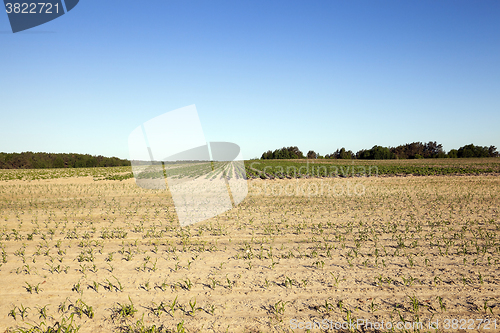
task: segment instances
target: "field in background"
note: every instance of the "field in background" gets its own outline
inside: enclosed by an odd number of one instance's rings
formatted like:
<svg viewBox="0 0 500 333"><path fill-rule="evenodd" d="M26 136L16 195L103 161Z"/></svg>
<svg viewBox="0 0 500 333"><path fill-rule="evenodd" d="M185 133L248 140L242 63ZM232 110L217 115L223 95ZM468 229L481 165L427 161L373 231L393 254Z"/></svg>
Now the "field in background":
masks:
<svg viewBox="0 0 500 333"><path fill-rule="evenodd" d="M500 158L474 158L468 159L464 158L456 159L419 159L397 160L343 160L339 159L293 160L254 160L245 162L248 178L285 178L308 177L343 177L411 175L448 175L481 174L487 173L500 174Z"/></svg>
<svg viewBox="0 0 500 333"><path fill-rule="evenodd" d="M283 178L332 177L342 177L412 175L445 175L486 174L500 174L500 158L463 158L457 159L446 158L442 159L420 159L398 160L343 160L339 159L295 160L249 160L244 162L248 178L260 178L264 179ZM0 180L29 180L92 176L96 180L122 180L133 178L132 167L101 167L95 168L35 169L0 169Z"/></svg>
<svg viewBox="0 0 500 333"><path fill-rule="evenodd" d="M362 319L374 322L439 322L440 331L456 331L459 326L444 329L446 319L464 319L470 329L470 319L487 319L490 327L467 331L494 332L500 325L500 220L500 177L491 175L451 177L349 177L279 180L249 180L249 195L239 206L222 215L187 228L179 228L169 192L138 188L132 179L126 179L131 168L115 168L32 170L0 170L0 277L3 283L0 292L0 331L17 328L80 327L80 332L100 331L153 332L157 331L186 332L287 332L294 324L331 320L333 324ZM375 161L324 161L338 166L373 165L390 168L450 168L499 173L498 159ZM273 167L290 161L257 161ZM364 191L337 191L351 187ZM318 191L319 187L338 190Z"/></svg>

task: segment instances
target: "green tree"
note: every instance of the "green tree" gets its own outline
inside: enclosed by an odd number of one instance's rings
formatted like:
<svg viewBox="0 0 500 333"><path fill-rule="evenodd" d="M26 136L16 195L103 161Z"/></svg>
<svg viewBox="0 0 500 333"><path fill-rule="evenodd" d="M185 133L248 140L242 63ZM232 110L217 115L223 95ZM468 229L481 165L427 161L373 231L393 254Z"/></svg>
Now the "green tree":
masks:
<svg viewBox="0 0 500 333"><path fill-rule="evenodd" d="M317 157L316 151L315 153L313 150L310 150L307 154L307 158L310 159L316 159Z"/></svg>

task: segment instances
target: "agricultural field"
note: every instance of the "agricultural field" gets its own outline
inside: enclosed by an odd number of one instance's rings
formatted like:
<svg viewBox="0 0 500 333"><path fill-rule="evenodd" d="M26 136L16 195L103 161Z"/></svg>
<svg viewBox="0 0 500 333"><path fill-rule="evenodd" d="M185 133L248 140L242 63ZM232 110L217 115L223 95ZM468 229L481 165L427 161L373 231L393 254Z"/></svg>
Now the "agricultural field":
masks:
<svg viewBox="0 0 500 333"><path fill-rule="evenodd" d="M418 159L396 160L357 160L325 159L309 160L305 159L291 160L253 160L245 162L248 178L254 178L270 179L277 178L301 178L379 176L394 176L413 175L417 176L440 175L455 175L500 174L500 158L445 158L443 159Z"/></svg>
<svg viewBox="0 0 500 333"><path fill-rule="evenodd" d="M180 229L169 191L140 188L136 185L129 167L80 169L0 170L0 278L3 283L0 293L0 332L112 332L290 332L294 331L377 332L453 332L461 328L469 332L493 332L500 331L500 159L377 161L316 161L314 165L323 163L344 168L377 166L377 173L349 172L311 176L303 172L289 179L275 166L301 166L308 161L246 161L249 194L241 204L220 216ZM429 325L437 322L437 330Z"/></svg>

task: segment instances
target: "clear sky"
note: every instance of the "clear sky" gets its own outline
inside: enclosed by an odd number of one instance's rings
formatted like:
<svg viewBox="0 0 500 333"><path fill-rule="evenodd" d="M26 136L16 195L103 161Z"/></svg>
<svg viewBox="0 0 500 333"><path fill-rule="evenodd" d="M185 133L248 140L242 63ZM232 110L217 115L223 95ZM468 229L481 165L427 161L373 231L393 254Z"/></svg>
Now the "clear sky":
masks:
<svg viewBox="0 0 500 333"><path fill-rule="evenodd" d="M342 147L355 151L375 145L394 146L415 141L439 141L447 151L468 144L500 146L500 1L489 0L471 1L403 1L338 1L178 0L82 0L72 11L55 20L24 32L12 34L6 13L0 15L0 152L32 151L88 153L128 158L128 134L140 124L163 113L192 104L196 105L207 141L227 141L239 144L245 158L259 157L265 151L293 145L305 152L311 149L324 155Z"/></svg>

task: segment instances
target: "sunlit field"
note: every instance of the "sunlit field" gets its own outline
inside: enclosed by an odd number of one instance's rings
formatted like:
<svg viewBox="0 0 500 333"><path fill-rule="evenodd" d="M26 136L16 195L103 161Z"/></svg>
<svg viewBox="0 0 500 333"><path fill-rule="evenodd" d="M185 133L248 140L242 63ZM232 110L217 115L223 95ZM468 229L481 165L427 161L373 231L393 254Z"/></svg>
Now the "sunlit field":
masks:
<svg viewBox="0 0 500 333"><path fill-rule="evenodd" d="M489 169L483 174L454 176L350 177L283 179L249 179L249 195L240 205L221 215L189 227L180 228L170 194L166 191L144 189L136 186L128 167L113 168L32 170L0 170L0 331L45 332L52 328L67 332L284 332L301 331L366 332L437 332L429 323L437 324L439 331L495 332L500 330L500 177ZM496 171L497 161L484 160ZM476 161L470 168L481 169L481 162ZM414 162L402 161L403 166Z"/></svg>

